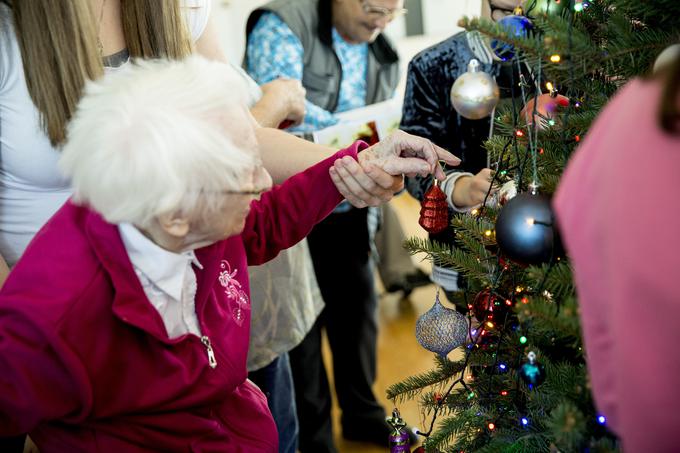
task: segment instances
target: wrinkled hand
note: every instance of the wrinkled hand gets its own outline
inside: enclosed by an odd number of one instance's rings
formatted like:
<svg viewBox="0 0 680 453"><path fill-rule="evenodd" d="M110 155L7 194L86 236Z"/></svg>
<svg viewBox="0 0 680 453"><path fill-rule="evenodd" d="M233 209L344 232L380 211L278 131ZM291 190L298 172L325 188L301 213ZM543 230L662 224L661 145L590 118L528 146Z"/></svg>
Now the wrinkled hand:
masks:
<svg viewBox="0 0 680 453"><path fill-rule="evenodd" d="M395 193L404 188L403 176L392 176L380 168L369 163L364 167L351 157L347 156L337 160L329 170L330 176L341 194L354 206L358 208L369 206L378 206L390 200Z"/></svg>
<svg viewBox="0 0 680 453"><path fill-rule="evenodd" d="M473 176L462 176L456 180L452 195L453 204L460 208L466 208L481 205L489 192L489 196L496 192L497 188L491 186L494 174L491 169L485 168Z"/></svg>
<svg viewBox="0 0 680 453"><path fill-rule="evenodd" d="M302 124L305 114L305 99L306 91L299 80L279 78L261 86L263 94L263 99L271 100L272 105L280 105L284 115L284 119L294 125Z"/></svg>
<svg viewBox="0 0 680 453"><path fill-rule="evenodd" d="M561 94L553 98L548 94L542 94L528 101L526 107L521 110L520 115L521 121L527 121L528 126L533 124L533 119L534 103L536 103L536 107L537 113L536 117L538 121L537 126L539 130L544 130L549 127L550 127L549 120L553 118L559 106L560 107L565 107L569 105L569 99Z"/></svg>
<svg viewBox="0 0 680 453"><path fill-rule="evenodd" d="M373 165L392 175L425 176L432 174L439 180L443 180L446 176L439 164L439 159L450 165L455 166L460 165L460 159L442 148L435 145L426 139L408 134L398 129L379 142L359 153L358 158L359 163L364 169L368 165Z"/></svg>

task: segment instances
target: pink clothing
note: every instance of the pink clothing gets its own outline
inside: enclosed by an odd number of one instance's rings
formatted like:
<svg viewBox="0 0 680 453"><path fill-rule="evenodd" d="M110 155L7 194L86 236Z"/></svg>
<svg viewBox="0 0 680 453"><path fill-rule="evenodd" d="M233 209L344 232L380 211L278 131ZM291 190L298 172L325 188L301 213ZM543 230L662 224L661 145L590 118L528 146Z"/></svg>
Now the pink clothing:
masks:
<svg viewBox="0 0 680 453"><path fill-rule="evenodd" d="M677 349L680 342L680 222L678 179L680 164L680 137L667 135L657 125L657 111L662 89L657 82L632 81L620 91L599 116L565 171L554 201L562 235L573 263L588 364L596 406L607 418L607 425L621 437L625 452L677 452L680 421L678 382L680 374L680 354Z"/></svg>
<svg viewBox="0 0 680 453"><path fill-rule="evenodd" d="M105 222L96 212L67 202L34 238L0 293L0 437L28 432L42 452L140 452L144 451L185 452L277 452L277 433L262 392L246 378L246 357L249 337L250 311L247 265L264 263L305 237L342 199L327 173L335 159L348 155L355 158L362 145L357 144L291 178L253 203L242 234L195 251L204 269L195 269L197 280L196 311L203 338L188 334L170 341L160 315L147 299L130 263L116 226Z"/></svg>

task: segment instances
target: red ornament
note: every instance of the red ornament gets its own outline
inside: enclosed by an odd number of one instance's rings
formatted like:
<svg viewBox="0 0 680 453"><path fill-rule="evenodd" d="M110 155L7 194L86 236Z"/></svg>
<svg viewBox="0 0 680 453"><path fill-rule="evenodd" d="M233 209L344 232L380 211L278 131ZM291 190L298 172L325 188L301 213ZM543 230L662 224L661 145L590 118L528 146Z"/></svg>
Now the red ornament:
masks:
<svg viewBox="0 0 680 453"><path fill-rule="evenodd" d="M421 206L419 223L428 233L439 233L443 231L449 226L448 211L448 205L446 197L443 191L439 188L437 179L425 194Z"/></svg>
<svg viewBox="0 0 680 453"><path fill-rule="evenodd" d="M505 303L499 303L503 301L494 295L487 289L478 294L475 298L473 304L473 313L478 321L482 322L496 318L496 315L503 313L506 308L507 310ZM500 318L499 322L503 320Z"/></svg>

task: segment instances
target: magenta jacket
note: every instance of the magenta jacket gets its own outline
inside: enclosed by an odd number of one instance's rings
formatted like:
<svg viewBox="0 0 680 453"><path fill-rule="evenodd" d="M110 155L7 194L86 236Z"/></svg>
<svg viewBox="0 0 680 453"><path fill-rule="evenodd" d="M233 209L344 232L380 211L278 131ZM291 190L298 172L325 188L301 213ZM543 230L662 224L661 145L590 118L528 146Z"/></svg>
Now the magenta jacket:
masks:
<svg viewBox="0 0 680 453"><path fill-rule="evenodd" d="M277 431L262 392L246 378L250 312L247 266L264 263L305 237L342 199L327 173L335 159L348 155L354 157L364 145L357 144L291 178L253 202L243 233L195 252L204 269L197 271L196 310L203 337L188 334L170 341L159 314L147 299L130 262L116 227L88 208L66 203L37 234L0 292L0 438L28 432L42 452L101 452L130 453L146 451L183 452L277 452Z"/></svg>

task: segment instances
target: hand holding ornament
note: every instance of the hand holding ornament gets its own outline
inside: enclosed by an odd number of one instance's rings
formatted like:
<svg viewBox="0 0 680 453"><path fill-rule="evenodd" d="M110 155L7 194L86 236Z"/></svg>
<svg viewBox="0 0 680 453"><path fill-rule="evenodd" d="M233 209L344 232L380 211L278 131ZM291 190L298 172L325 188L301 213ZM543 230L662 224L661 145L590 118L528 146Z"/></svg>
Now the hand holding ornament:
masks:
<svg viewBox="0 0 680 453"><path fill-rule="evenodd" d="M404 175L412 177L417 175L424 176L432 174L439 180L445 179L445 174L438 163L442 159L447 165L457 166L461 162L459 158L428 140L398 130L388 135L385 139L366 149L358 154L358 162L364 169L369 165L373 165L392 175Z"/></svg>
<svg viewBox="0 0 680 453"><path fill-rule="evenodd" d="M357 208L361 208L369 206L378 206L390 200L396 192L402 191L404 184L403 175L392 176L378 166L368 163L364 168L355 160L347 156L337 160L329 170L330 175L337 188L347 201Z"/></svg>
<svg viewBox="0 0 680 453"><path fill-rule="evenodd" d="M492 170L488 168L484 168L475 175L471 176L461 176L456 180L452 194L452 201L455 206L459 208L468 208L481 205L487 197L487 193L490 196L496 192L497 188L492 186L494 174Z"/></svg>
<svg viewBox="0 0 680 453"><path fill-rule="evenodd" d="M410 135L401 131L397 131L358 154L358 162L348 157L337 160L329 170L331 178L342 195L355 207L377 206L390 200L395 193L403 189L403 174L410 176L434 174L439 179L444 179L445 175L438 163L440 159L451 165L458 165L460 160L447 151L422 138Z"/></svg>

